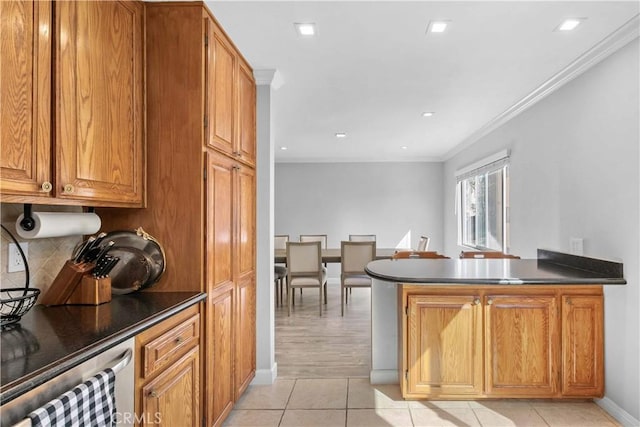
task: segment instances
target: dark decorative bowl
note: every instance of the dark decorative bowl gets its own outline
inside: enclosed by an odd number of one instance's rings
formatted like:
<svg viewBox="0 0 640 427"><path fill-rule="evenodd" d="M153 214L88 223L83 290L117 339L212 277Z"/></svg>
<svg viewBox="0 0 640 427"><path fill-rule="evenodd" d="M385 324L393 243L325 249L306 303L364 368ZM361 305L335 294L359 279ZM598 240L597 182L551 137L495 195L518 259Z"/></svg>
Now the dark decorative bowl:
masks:
<svg viewBox="0 0 640 427"><path fill-rule="evenodd" d="M0 327L4 328L19 322L20 318L35 304L40 293L40 290L35 288L8 288L0 290Z"/></svg>

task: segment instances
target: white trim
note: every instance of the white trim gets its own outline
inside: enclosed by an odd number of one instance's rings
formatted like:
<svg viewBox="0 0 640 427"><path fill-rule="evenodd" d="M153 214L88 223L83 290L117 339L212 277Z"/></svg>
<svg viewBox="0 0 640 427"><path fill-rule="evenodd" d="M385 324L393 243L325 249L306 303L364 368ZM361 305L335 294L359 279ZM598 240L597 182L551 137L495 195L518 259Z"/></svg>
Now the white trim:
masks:
<svg viewBox="0 0 640 427"><path fill-rule="evenodd" d="M459 169L455 171L455 176L457 177L490 164L509 157L509 151L505 149L484 158L469 165Z"/></svg>
<svg viewBox="0 0 640 427"><path fill-rule="evenodd" d="M394 370L383 370L380 369L376 370L370 370L370 382L372 385L385 384L399 384L399 379L398 370L392 369Z"/></svg>
<svg viewBox="0 0 640 427"><path fill-rule="evenodd" d="M584 53L562 70L553 76L537 88L479 129L449 151L442 158L443 162L450 159L488 134L497 129L524 111L543 99L586 71L639 36L640 15L636 15L615 31Z"/></svg>
<svg viewBox="0 0 640 427"><path fill-rule="evenodd" d="M602 398L604 399L596 399L594 402L604 409L607 413L613 417L625 427L635 427L640 426L640 421L627 412L619 406L613 401L607 397Z"/></svg>
<svg viewBox="0 0 640 427"><path fill-rule="evenodd" d="M277 377L277 362L269 369L257 369L254 378L250 384L253 385L269 385L274 383Z"/></svg>
<svg viewBox="0 0 640 427"><path fill-rule="evenodd" d="M438 157L425 157L413 156L415 157L399 158L394 157L392 158L376 158L364 157L342 158L325 157L319 158L308 157L300 158L276 158L274 163L417 163L441 163L442 159Z"/></svg>
<svg viewBox="0 0 640 427"><path fill-rule="evenodd" d="M256 80L256 85L271 85L275 75L276 71L275 69L264 69L260 70L255 70L253 71L255 82Z"/></svg>

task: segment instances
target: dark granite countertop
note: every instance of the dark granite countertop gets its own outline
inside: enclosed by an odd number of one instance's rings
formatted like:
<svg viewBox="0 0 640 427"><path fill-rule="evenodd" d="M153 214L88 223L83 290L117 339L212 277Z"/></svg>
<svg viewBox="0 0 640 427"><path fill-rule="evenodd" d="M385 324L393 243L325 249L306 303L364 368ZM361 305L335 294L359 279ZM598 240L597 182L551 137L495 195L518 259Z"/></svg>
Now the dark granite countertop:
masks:
<svg viewBox="0 0 640 427"><path fill-rule="evenodd" d="M11 329L1 331L0 347L1 359L0 405L5 403L129 338L196 303L204 299L207 294L195 292L138 292L126 295L114 295L111 302L97 306L89 306L69 305L49 307L38 305L23 316L19 323Z"/></svg>
<svg viewBox="0 0 640 427"><path fill-rule="evenodd" d="M567 285L576 284L596 284L601 285L626 284L622 271L622 263L566 254L538 249L538 259L414 259L378 260L370 262L366 268L367 274L376 279L399 283L442 284L461 284L510 285L555 284Z"/></svg>

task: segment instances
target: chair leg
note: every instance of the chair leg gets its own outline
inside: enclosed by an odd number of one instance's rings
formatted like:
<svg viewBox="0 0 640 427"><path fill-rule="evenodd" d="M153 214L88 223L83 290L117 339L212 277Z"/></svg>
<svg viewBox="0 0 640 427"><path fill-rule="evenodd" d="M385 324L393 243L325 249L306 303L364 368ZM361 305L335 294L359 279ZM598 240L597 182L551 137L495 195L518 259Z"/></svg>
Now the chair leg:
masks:
<svg viewBox="0 0 640 427"><path fill-rule="evenodd" d="M322 284L319 288L319 315L321 318L322 312L322 305L323 287Z"/></svg>
<svg viewBox="0 0 640 427"><path fill-rule="evenodd" d="M341 316L344 316L344 301L345 295L344 288L345 290L343 283L341 283Z"/></svg>
<svg viewBox="0 0 640 427"><path fill-rule="evenodd" d="M287 315L290 316L291 309L292 297L293 290L292 289L289 293L289 282L287 285L288 289L287 296Z"/></svg>
<svg viewBox="0 0 640 427"><path fill-rule="evenodd" d="M274 282L275 286L274 291L275 292L274 299L276 307L279 305L278 293L279 279L276 279Z"/></svg>
<svg viewBox="0 0 640 427"><path fill-rule="evenodd" d="M323 285L324 289L324 303L326 306L327 302L327 283L326 283Z"/></svg>
<svg viewBox="0 0 640 427"><path fill-rule="evenodd" d="M279 300L280 298L280 303L283 304L283 287L285 287L287 283L287 281L286 276L282 278L282 279L280 287L280 293ZM288 292L287 290L287 294L288 296Z"/></svg>

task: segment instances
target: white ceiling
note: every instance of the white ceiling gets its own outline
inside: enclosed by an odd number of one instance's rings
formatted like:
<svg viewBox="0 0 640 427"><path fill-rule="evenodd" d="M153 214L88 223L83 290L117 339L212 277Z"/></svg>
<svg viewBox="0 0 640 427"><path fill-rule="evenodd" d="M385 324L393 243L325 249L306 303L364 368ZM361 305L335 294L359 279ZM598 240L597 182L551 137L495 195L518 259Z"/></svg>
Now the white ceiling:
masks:
<svg viewBox="0 0 640 427"><path fill-rule="evenodd" d="M206 3L254 70L277 69L272 96L276 161L390 161L443 160L470 141L474 134L639 13L639 1L532 1L440 1L284 1L206 1ZM315 22L319 34L313 39L299 37L293 28L295 22ZM575 31L568 33L553 31L567 17L588 18ZM450 19L450 28L443 34L425 34L429 20ZM435 111L434 117L422 118L423 111ZM347 132L347 138L336 139L335 132Z"/></svg>

